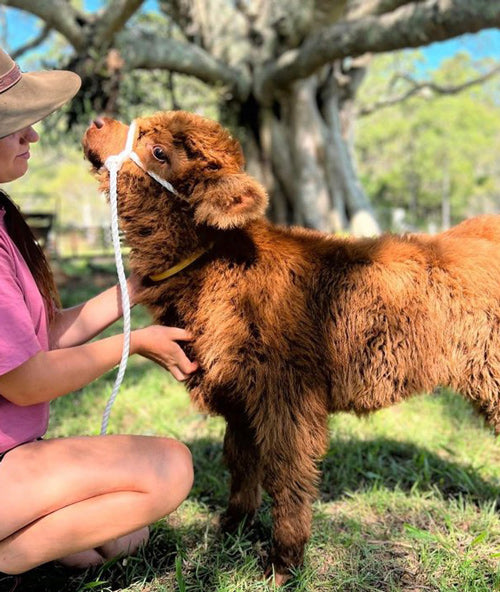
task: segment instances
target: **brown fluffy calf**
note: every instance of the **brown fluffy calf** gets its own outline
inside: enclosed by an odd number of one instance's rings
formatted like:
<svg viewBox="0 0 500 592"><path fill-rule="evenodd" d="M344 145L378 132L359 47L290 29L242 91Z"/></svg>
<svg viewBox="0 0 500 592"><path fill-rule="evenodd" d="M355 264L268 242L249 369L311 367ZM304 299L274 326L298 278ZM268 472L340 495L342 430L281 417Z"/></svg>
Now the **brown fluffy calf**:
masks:
<svg viewBox="0 0 500 592"><path fill-rule="evenodd" d="M500 217L475 218L439 235L386 236L357 240L339 238L304 229L276 227L263 217L267 201L263 188L244 172L240 145L219 124L186 112L169 112L138 120L138 131L134 147L145 167L171 183L180 196L166 190L130 160L124 163L118 182L120 221L131 249L130 267L142 280L141 300L159 323L186 327L195 337L190 354L200 363L200 369L186 384L195 403L209 412L222 415L228 421L223 450L231 475L230 501L222 523L229 529L256 511L263 487L273 499L273 545L270 560L282 582L290 567L300 565L311 528L311 506L318 479L317 462L327 448L327 414L337 411L371 412L444 384L467 396L498 432L500 427ZM108 188L108 174L100 168L106 157L123 150L128 127L114 120L101 120L89 127L84 139L85 153L99 173L104 191ZM154 281L151 277L202 250L200 256L172 278Z"/></svg>

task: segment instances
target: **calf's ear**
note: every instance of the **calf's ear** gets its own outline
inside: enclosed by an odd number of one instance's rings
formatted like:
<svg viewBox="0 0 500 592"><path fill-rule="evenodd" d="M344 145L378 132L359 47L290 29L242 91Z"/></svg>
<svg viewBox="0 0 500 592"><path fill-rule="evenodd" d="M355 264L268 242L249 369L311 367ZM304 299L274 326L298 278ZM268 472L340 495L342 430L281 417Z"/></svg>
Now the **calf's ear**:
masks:
<svg viewBox="0 0 500 592"><path fill-rule="evenodd" d="M197 185L190 196L194 206L194 213L196 222L205 224L222 229L241 227L253 220L263 216L268 202L267 194L262 186L250 176L243 172L224 176L202 182Z"/></svg>

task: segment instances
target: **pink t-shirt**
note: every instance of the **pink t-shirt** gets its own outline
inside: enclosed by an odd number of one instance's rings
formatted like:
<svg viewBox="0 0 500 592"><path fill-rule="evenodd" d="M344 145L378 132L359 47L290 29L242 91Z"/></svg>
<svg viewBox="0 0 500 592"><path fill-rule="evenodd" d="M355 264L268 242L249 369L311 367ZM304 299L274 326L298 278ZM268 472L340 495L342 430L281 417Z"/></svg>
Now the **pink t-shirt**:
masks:
<svg viewBox="0 0 500 592"><path fill-rule="evenodd" d="M46 309L41 295L27 265L6 231L4 220L4 210L0 208L0 376L17 367L41 350L49 351L49 344ZM43 403L30 406L17 406L0 395L0 453L22 443L38 438L46 432L49 414L49 403Z"/></svg>

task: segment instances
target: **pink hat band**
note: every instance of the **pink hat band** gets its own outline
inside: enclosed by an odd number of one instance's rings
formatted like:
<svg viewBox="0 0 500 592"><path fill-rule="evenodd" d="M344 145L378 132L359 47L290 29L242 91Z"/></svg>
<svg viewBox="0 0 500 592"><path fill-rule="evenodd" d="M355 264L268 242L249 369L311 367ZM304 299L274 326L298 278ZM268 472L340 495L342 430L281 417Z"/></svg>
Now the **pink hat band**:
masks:
<svg viewBox="0 0 500 592"><path fill-rule="evenodd" d="M10 70L4 74L0 76L0 93L1 93L9 89L21 79L21 71L17 64L14 64Z"/></svg>
<svg viewBox="0 0 500 592"><path fill-rule="evenodd" d="M23 73L18 66L7 53L0 48L0 139L34 124L41 120L60 107L76 94L81 84L79 76L73 72L60 70L39 71Z"/></svg>

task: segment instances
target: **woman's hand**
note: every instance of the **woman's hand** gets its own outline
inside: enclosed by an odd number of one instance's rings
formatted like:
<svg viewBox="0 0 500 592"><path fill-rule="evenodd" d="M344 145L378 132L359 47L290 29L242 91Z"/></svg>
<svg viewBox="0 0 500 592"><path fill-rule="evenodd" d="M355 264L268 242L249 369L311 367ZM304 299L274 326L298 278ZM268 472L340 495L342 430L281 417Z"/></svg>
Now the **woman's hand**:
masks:
<svg viewBox="0 0 500 592"><path fill-rule="evenodd" d="M139 354L155 362L165 369L169 370L178 381L186 380L190 374L198 368L197 362L191 362L177 342L178 341L192 341L192 335L183 329L158 325L152 325L142 329L134 330L131 335L131 352Z"/></svg>

